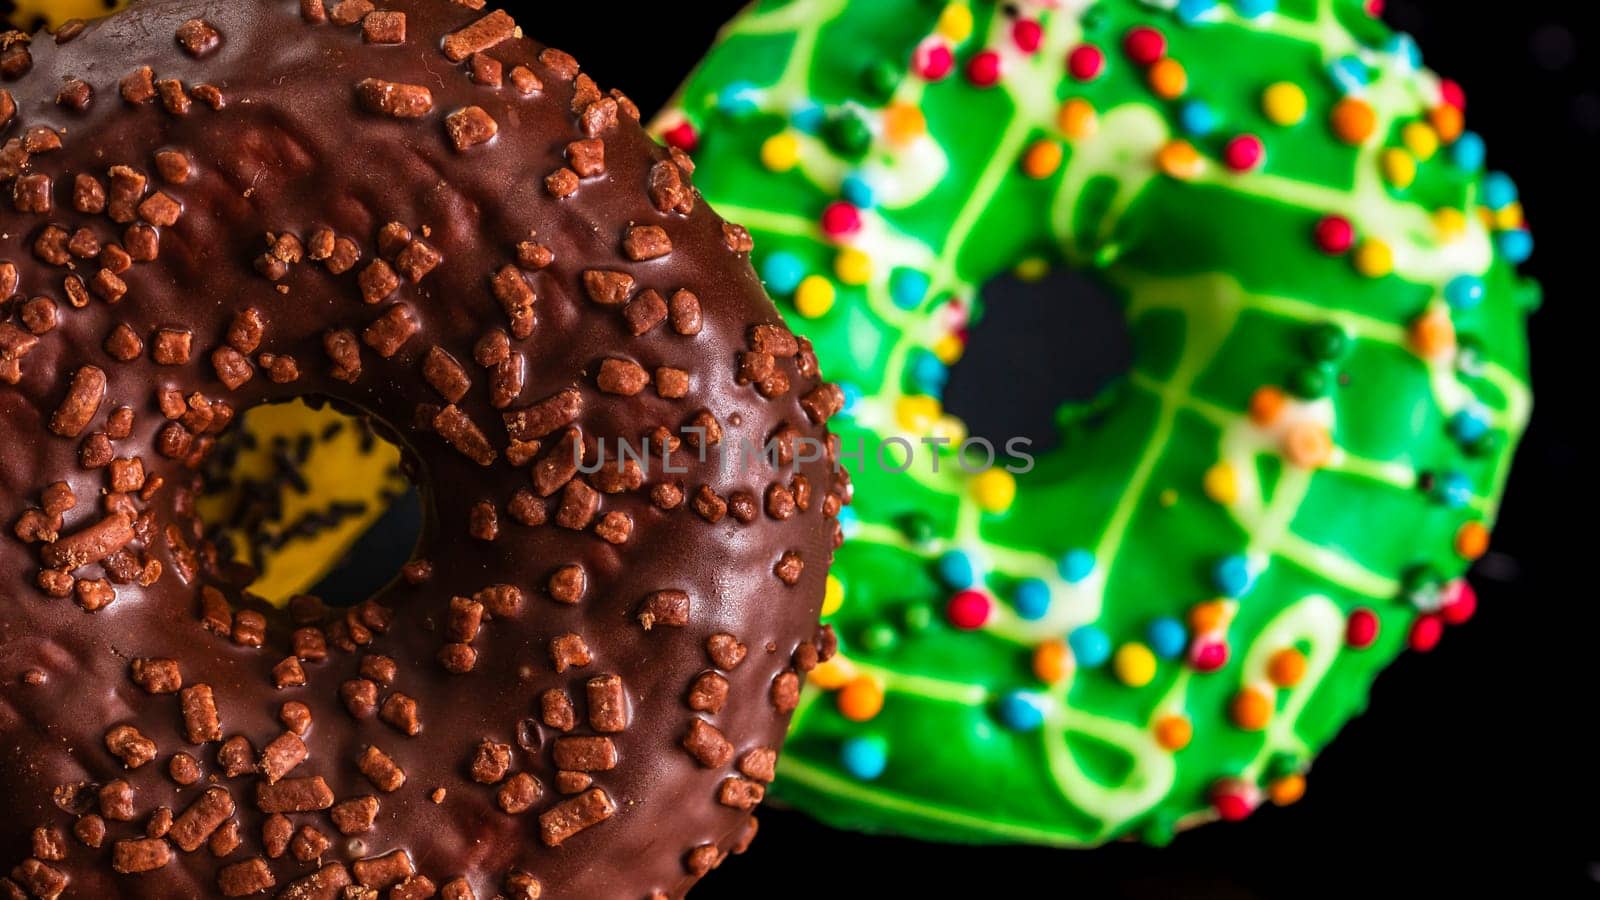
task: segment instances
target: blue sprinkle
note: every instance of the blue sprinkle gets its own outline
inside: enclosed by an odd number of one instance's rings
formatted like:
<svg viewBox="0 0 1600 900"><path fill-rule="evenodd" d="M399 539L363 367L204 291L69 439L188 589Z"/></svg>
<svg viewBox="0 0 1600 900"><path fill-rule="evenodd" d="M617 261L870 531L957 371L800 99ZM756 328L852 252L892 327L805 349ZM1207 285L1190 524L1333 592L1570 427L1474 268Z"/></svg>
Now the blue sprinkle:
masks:
<svg viewBox="0 0 1600 900"><path fill-rule="evenodd" d="M747 81L738 81L729 84L719 93L717 104L719 109L725 113L732 115L739 115L753 111L756 107L755 96L757 89L755 85Z"/></svg>
<svg viewBox="0 0 1600 900"><path fill-rule="evenodd" d="M1517 265L1527 261L1532 255L1534 248L1534 241L1530 232L1522 229L1499 232L1496 239L1500 253L1513 265Z"/></svg>
<svg viewBox="0 0 1600 900"><path fill-rule="evenodd" d="M1217 127L1217 117L1214 110L1205 102L1198 100L1190 100L1181 106L1178 115L1180 127L1191 136L1203 137L1212 133Z"/></svg>
<svg viewBox="0 0 1600 900"><path fill-rule="evenodd" d="M1180 21L1187 25L1195 24L1204 16L1217 6L1216 0L1179 0L1176 10L1177 15Z"/></svg>
<svg viewBox="0 0 1600 900"><path fill-rule="evenodd" d="M1483 203L1492 210L1498 211L1507 207L1516 202L1519 195L1518 190L1513 180L1506 174L1502 172L1492 172L1485 177L1483 185Z"/></svg>
<svg viewBox="0 0 1600 900"><path fill-rule="evenodd" d="M1072 631L1068 637L1068 643L1078 664L1083 667L1092 668L1103 665L1110 657L1112 650L1110 639L1102 629L1093 625L1084 625Z"/></svg>
<svg viewBox="0 0 1600 900"><path fill-rule="evenodd" d="M1152 651L1160 658L1171 659L1178 657L1184 652L1188 638L1186 628L1176 618L1165 616L1152 621L1148 624L1146 637Z"/></svg>
<svg viewBox="0 0 1600 900"><path fill-rule="evenodd" d="M1487 151L1486 144L1481 136L1474 132L1464 132L1450 148L1451 159L1456 166L1468 172L1476 172L1485 165Z"/></svg>
<svg viewBox="0 0 1600 900"><path fill-rule="evenodd" d="M794 292L805 275L805 267L801 260L793 254L783 251L775 251L768 256L761 266L761 274L770 292L776 295L787 295Z"/></svg>
<svg viewBox="0 0 1600 900"><path fill-rule="evenodd" d="M908 310L917 308L924 300L929 288L929 278L919 270L901 267L893 270L890 279L891 298L897 307Z"/></svg>
<svg viewBox="0 0 1600 900"><path fill-rule="evenodd" d="M1013 605L1018 615L1027 620L1037 620L1043 618L1049 610L1051 603L1051 593L1048 584L1041 579L1029 578L1021 581L1017 584L1012 599ZM842 507L841 511L847 507Z"/></svg>
<svg viewBox="0 0 1600 900"><path fill-rule="evenodd" d="M1088 577L1095 567L1095 560L1091 551L1082 548L1069 550L1060 561L1058 568L1061 577L1070 583L1078 583Z"/></svg>
<svg viewBox="0 0 1600 900"><path fill-rule="evenodd" d="M1421 51L1416 42L1409 34L1397 33L1388 40L1384 48L1386 52L1402 62L1408 69L1415 70L1422 67L1422 58Z"/></svg>
<svg viewBox="0 0 1600 900"><path fill-rule="evenodd" d="M818 104L810 102L805 102L795 106L791 112L791 121L797 129L810 134L817 134L827 122L826 110Z"/></svg>
<svg viewBox="0 0 1600 900"><path fill-rule="evenodd" d="M859 531L860 525L859 516L852 507L841 507L836 517L842 533L847 538L854 537Z"/></svg>
<svg viewBox="0 0 1600 900"><path fill-rule="evenodd" d="M844 179L841 185L841 194L844 199L856 207L863 209L873 208L876 204L875 192L871 185L860 174L852 174Z"/></svg>
<svg viewBox="0 0 1600 900"><path fill-rule="evenodd" d="M1463 472L1448 472L1439 477L1435 489L1438 498L1447 506L1453 508L1460 508L1469 504L1472 500L1473 492L1471 481Z"/></svg>
<svg viewBox="0 0 1600 900"><path fill-rule="evenodd" d="M999 702L998 715L1003 724L1010 729L1019 732L1029 732L1038 730L1043 726L1045 715L1044 709L1045 699L1033 694L1013 690L1004 695Z"/></svg>
<svg viewBox="0 0 1600 900"><path fill-rule="evenodd" d="M887 743L880 737L853 737L845 740L840 747L840 762L844 769L855 778L865 781L875 780L883 774L887 765Z"/></svg>
<svg viewBox="0 0 1600 900"><path fill-rule="evenodd" d="M921 393L934 397L941 397L948 379L948 369L935 354L924 348L918 348L912 352L909 364L909 377L914 387Z"/></svg>
<svg viewBox="0 0 1600 900"><path fill-rule="evenodd" d="M968 589L977 585L981 577L981 567L971 554L960 550L952 550L945 553L938 559L937 566L939 577L947 585L956 589Z"/></svg>
<svg viewBox="0 0 1600 900"><path fill-rule="evenodd" d="M846 416L853 415L857 407L864 397L862 389L855 382L841 381L837 383L843 396L843 404L841 410L841 414Z"/></svg>
<svg viewBox="0 0 1600 900"><path fill-rule="evenodd" d="M1468 408L1459 411L1450 419L1449 430L1453 438L1463 444L1474 444L1488 433L1490 425L1487 415L1480 408Z"/></svg>
<svg viewBox="0 0 1600 900"><path fill-rule="evenodd" d="M1235 0L1234 4L1238 13L1245 18L1252 19L1277 11L1278 0Z"/></svg>
<svg viewBox="0 0 1600 900"><path fill-rule="evenodd" d="M1213 571L1213 578L1215 586L1225 597L1239 597L1250 591L1254 578L1247 559L1240 554L1222 558L1216 565Z"/></svg>
<svg viewBox="0 0 1600 900"><path fill-rule="evenodd" d="M1368 73L1366 65L1356 56L1346 55L1336 60L1329 68L1329 74L1335 86L1345 93L1354 93L1365 87L1368 82Z"/></svg>
<svg viewBox="0 0 1600 900"><path fill-rule="evenodd" d="M1465 310L1478 306L1484 299L1486 288L1481 278L1470 275L1462 275L1454 278L1445 285L1444 294L1446 300L1454 309Z"/></svg>

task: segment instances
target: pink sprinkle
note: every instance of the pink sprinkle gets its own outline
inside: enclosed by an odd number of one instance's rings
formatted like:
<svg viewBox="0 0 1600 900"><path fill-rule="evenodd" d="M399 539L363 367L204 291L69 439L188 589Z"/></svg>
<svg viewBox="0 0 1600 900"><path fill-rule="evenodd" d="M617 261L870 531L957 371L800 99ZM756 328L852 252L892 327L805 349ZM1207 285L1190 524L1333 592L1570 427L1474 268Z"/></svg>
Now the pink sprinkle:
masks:
<svg viewBox="0 0 1600 900"><path fill-rule="evenodd" d="M675 147L686 152L693 152L698 146L698 136L692 124L687 121L684 121L664 132L663 137L669 146Z"/></svg>
<svg viewBox="0 0 1600 900"><path fill-rule="evenodd" d="M1091 44L1080 44L1069 52L1067 62L1069 73L1076 81L1089 82L1095 80L1105 71L1105 53L1099 48Z"/></svg>
<svg viewBox="0 0 1600 900"><path fill-rule="evenodd" d="M1409 647L1418 652L1428 652L1434 649L1439 643L1443 633L1444 624L1442 616L1435 614L1429 614L1418 617L1413 624L1408 639Z"/></svg>
<svg viewBox="0 0 1600 900"><path fill-rule="evenodd" d="M1001 77L1001 56L993 50L985 50L976 54L969 60L967 68L967 79L977 87L990 87L998 83Z"/></svg>
<svg viewBox="0 0 1600 900"><path fill-rule="evenodd" d="M953 53L948 45L940 41L930 40L918 47L914 55L913 66L919 77L929 81L940 81L949 75L954 65Z"/></svg>
<svg viewBox="0 0 1600 900"><path fill-rule="evenodd" d="M1024 18L1016 21L1012 29L1013 40L1019 49L1025 53L1031 53L1036 52L1042 42L1042 27L1037 20Z"/></svg>
<svg viewBox="0 0 1600 900"><path fill-rule="evenodd" d="M1355 234L1353 226L1349 220L1337 215L1330 215L1319 221L1315 230L1315 240L1319 248L1328 255L1339 255L1348 251L1354 243Z"/></svg>
<svg viewBox="0 0 1600 900"><path fill-rule="evenodd" d="M1224 159L1228 167L1235 172L1246 172L1259 168L1265 161L1265 147L1260 138L1252 134L1245 134L1236 137L1229 141L1224 150Z"/></svg>
<svg viewBox="0 0 1600 900"><path fill-rule="evenodd" d="M1385 0L1368 0L1365 7L1367 14L1375 18L1380 17L1383 13L1385 9Z"/></svg>
<svg viewBox="0 0 1600 900"><path fill-rule="evenodd" d="M1466 108L1466 98L1464 89L1459 82L1449 79L1441 79L1440 88L1441 99L1444 103L1464 112Z"/></svg>
<svg viewBox="0 0 1600 900"><path fill-rule="evenodd" d="M849 202L837 201L828 205L822 214L821 225L824 232L829 238L840 239L857 233L862 225L860 210Z"/></svg>
<svg viewBox="0 0 1600 900"><path fill-rule="evenodd" d="M1124 51L1135 64L1142 66L1150 66L1165 56L1167 48L1166 38L1160 31L1148 26L1136 26L1127 32L1124 39Z"/></svg>
<svg viewBox="0 0 1600 900"><path fill-rule="evenodd" d="M1376 615L1371 610L1364 608L1359 608L1352 611L1348 617L1346 629L1346 641L1349 646L1358 649L1370 646L1376 639L1379 629L1379 621Z"/></svg>
<svg viewBox="0 0 1600 900"><path fill-rule="evenodd" d="M982 627L988 620L992 611L992 602L988 596L976 590L963 590L952 596L948 602L946 610L947 618L954 627L964 630L974 630Z"/></svg>
<svg viewBox="0 0 1600 900"><path fill-rule="evenodd" d="M1196 642L1191 649L1190 656L1190 663L1197 670L1201 672L1211 672L1219 669L1226 665L1230 654L1228 645L1224 642L1214 641Z"/></svg>
<svg viewBox="0 0 1600 900"><path fill-rule="evenodd" d="M1217 814L1224 821L1233 822L1242 821L1250 815L1253 809L1249 801L1246 797L1236 794L1223 794L1216 797L1213 802Z"/></svg>
<svg viewBox="0 0 1600 900"><path fill-rule="evenodd" d="M1477 610L1478 598L1475 589L1464 579L1460 579L1447 586L1444 601L1440 611L1445 623L1452 626L1461 625L1470 620Z"/></svg>

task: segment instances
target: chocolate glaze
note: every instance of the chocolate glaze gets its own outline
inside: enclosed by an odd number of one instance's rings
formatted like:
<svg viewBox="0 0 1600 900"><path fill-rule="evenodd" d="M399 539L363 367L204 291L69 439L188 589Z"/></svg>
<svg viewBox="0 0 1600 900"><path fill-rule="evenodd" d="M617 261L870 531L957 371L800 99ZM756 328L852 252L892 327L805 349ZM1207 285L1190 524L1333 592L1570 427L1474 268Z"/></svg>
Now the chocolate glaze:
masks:
<svg viewBox="0 0 1600 900"><path fill-rule="evenodd" d="M445 0L394 0L364 24L308 23L320 11L331 20L364 11L314 0L147 0L66 40L10 34L0 52L0 275L16 266L15 294L0 305L0 897L51 892L64 875L66 897L208 897L273 881L266 896L321 870L363 877L388 892L392 860L370 861L403 850L419 877L393 894L580 897L680 896L702 872L749 837L750 812L718 802L755 798L760 779L730 782L748 751L781 746L789 705L784 690L829 647L815 624L847 488L826 461L699 460L688 442L638 487L601 495L583 531L577 503L563 516L563 491L535 504L526 447L513 448L501 416L573 387L582 401L574 422L592 446L679 428L707 410L724 437L758 444L784 426L822 440L838 394L821 386L805 344L793 346L731 231L702 202L660 194L661 179L686 173L620 109L610 108L562 57L513 37L452 63L472 41L440 40L488 12ZM297 667L290 616L243 594L201 540L189 508L220 401L236 413L255 404L312 394L361 410L403 446L427 511L417 559L427 561L353 611L333 610L321 620L329 647L324 661L304 642ZM149 177L138 202L163 193L181 207L152 261L133 261L115 304L116 249L53 266L35 242L53 225L138 254L139 233L74 206L74 179L127 165ZM540 838L541 820L584 776L555 767L559 732L541 722L541 694L562 687L572 697L577 735L612 738L615 767L591 772L579 805L616 808L553 848ZM493 329L515 332L490 277L521 261L517 276L536 293L532 334L510 344L526 380L505 408L493 407L492 371L474 360ZM470 641L476 665L450 675L436 659L453 622L450 602L498 584L516 586L521 605L491 613ZM633 288L671 298L682 288L699 297L698 334L680 297L671 315L635 337L650 303L627 314L591 299L588 269L630 273ZM324 336L338 328L357 335L403 303L419 327L389 359L360 343L360 374L339 379ZM284 812L331 841L317 859L281 850L285 823L260 810L379 799L371 830L347 838L327 811ZM403 242L379 239L389 222L403 223L442 259L372 305L361 301L381 257L404 272ZM183 815L210 787L231 797L240 845L218 859ZM387 116L356 85L364 79L425 86L433 104L422 116ZM176 660L183 687L210 686L224 739L193 743L206 734L204 715L187 722L167 666L133 660ZM361 249L361 263L337 275L309 256L317 229L329 228ZM282 774L280 707L305 703L307 757ZM99 788L123 778L132 787L133 820L108 822L95 850ZM186 113L169 86L146 102L127 102L118 82L143 65L184 88ZM546 177L578 162L568 143L593 136L604 143L604 173L579 180ZM661 225L671 252L644 262L623 251L630 225ZM382 713L356 719L341 699L341 684L370 675ZM668 400L646 383L636 394L636 373L680 368L688 374L687 396ZM391 793L357 765L370 746L406 775ZM813 498L791 514L767 492L805 476ZM463 416L481 431L494 460L485 466L483 446L440 436ZM471 380L455 411L441 414L458 375L429 350L445 350ZM228 777L273 744L266 767L282 775L275 788L256 770ZM564 744L564 760L601 760L604 743ZM107 495L138 482L129 465L85 467L114 456L141 459L144 487ZM582 567L583 592L549 586L555 571ZM258 347L235 316L253 307L263 320ZM224 385L213 356L251 378L233 390ZM168 221L170 204L139 209L146 220ZM46 212L38 210L39 174L50 177ZM660 251L660 235L634 235L634 245ZM736 667L723 633L749 650ZM746 760L751 773L771 768L766 753ZM778 347L775 362L740 355ZM112 727L132 724L149 746ZM139 875L112 869L166 863ZM189 332L187 363L180 338L159 331Z"/></svg>

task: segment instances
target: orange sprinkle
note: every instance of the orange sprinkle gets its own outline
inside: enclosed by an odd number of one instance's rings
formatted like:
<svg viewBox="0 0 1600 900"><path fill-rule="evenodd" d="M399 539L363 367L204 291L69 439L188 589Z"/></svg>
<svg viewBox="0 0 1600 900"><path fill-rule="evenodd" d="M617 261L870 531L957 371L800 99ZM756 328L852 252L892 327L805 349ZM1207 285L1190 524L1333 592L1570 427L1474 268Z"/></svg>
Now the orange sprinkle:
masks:
<svg viewBox="0 0 1600 900"><path fill-rule="evenodd" d="M1336 136L1346 144L1357 145L1364 143L1375 133L1377 122L1376 113L1367 101L1354 97L1346 97L1335 104L1330 117L1330 123Z"/></svg>
<svg viewBox="0 0 1600 900"><path fill-rule="evenodd" d="M1063 151L1060 144L1052 140L1040 139L1032 144L1025 153L1022 162L1022 170L1029 178L1040 179L1046 178L1058 171L1063 159Z"/></svg>
<svg viewBox="0 0 1600 900"><path fill-rule="evenodd" d="M1047 684L1056 684L1064 680L1072 663L1069 648L1065 641L1058 639L1049 639L1039 644L1034 651L1032 661L1033 672L1038 679Z"/></svg>
<svg viewBox="0 0 1600 900"><path fill-rule="evenodd" d="M1325 427L1315 422L1302 422L1291 427L1284 436L1283 445L1283 453L1291 463L1306 469L1316 469L1326 464L1331 455L1333 447L1331 437Z"/></svg>
<svg viewBox="0 0 1600 900"><path fill-rule="evenodd" d="M884 124L886 134L891 143L902 145L912 142L926 133L927 127L925 116L919 107L898 102L886 108L884 112Z"/></svg>
<svg viewBox="0 0 1600 900"><path fill-rule="evenodd" d="M882 687L875 678L869 675L862 675L855 678L837 694L838 711L847 719L858 722L868 721L878 715L884 705L884 693Z"/></svg>
<svg viewBox="0 0 1600 900"><path fill-rule="evenodd" d="M1464 130L1464 117L1462 111L1458 108L1449 104L1440 104L1429 111L1428 120L1444 143L1451 144L1460 138Z"/></svg>
<svg viewBox="0 0 1600 900"><path fill-rule="evenodd" d="M1164 145L1157 154L1157 164L1161 171L1170 177L1181 180L1191 180L1199 175L1202 162L1202 158L1194 146L1183 140L1173 140Z"/></svg>
<svg viewBox="0 0 1600 900"><path fill-rule="evenodd" d="M1193 737L1193 725L1184 715L1165 715L1157 720L1154 726L1154 735L1157 742L1163 748L1174 752L1182 749L1188 745Z"/></svg>
<svg viewBox="0 0 1600 900"><path fill-rule="evenodd" d="M1273 710L1273 701L1260 691L1253 688L1246 688L1235 695L1230 705L1230 717L1238 729L1249 731L1258 731L1264 729L1270 720Z"/></svg>
<svg viewBox="0 0 1600 900"><path fill-rule="evenodd" d="M1279 419L1287 404L1287 398L1283 391L1278 388L1270 386L1263 386L1254 392L1249 403L1249 414L1252 421L1256 424L1263 427L1271 425Z"/></svg>
<svg viewBox="0 0 1600 900"><path fill-rule="evenodd" d="M855 676L855 669L844 657L836 656L819 664L808 674L807 682L823 690L833 691L846 686Z"/></svg>
<svg viewBox="0 0 1600 900"><path fill-rule="evenodd" d="M1413 320L1407 330L1412 350L1425 359L1434 359L1450 354L1455 348L1456 338L1454 325L1447 310L1441 307L1427 312Z"/></svg>
<svg viewBox="0 0 1600 900"><path fill-rule="evenodd" d="M1220 601L1207 601L1195 604L1190 609L1188 615L1189 623L1192 631L1198 634L1204 634L1213 632L1223 627L1226 623L1227 611L1225 605Z"/></svg>
<svg viewBox="0 0 1600 900"><path fill-rule="evenodd" d="M1299 801L1304 795L1306 788L1306 780L1302 774L1291 774L1273 780L1268 786L1268 797L1277 806L1287 806Z"/></svg>
<svg viewBox="0 0 1600 900"><path fill-rule="evenodd" d="M1489 547L1490 533L1488 529L1483 523L1476 521L1470 521L1462 524L1455 537L1455 548L1458 555L1467 560L1475 560L1483 556Z"/></svg>
<svg viewBox="0 0 1600 900"><path fill-rule="evenodd" d="M1278 651L1271 656L1267 665L1267 675L1274 685L1281 688L1290 688L1300 683L1306 674L1307 662L1305 655L1297 649L1289 647Z"/></svg>
<svg viewBox="0 0 1600 900"><path fill-rule="evenodd" d="M1184 94L1188 85L1187 72L1181 63L1170 57L1164 57L1150 66L1147 76L1151 90L1160 98L1169 100L1178 98Z"/></svg>

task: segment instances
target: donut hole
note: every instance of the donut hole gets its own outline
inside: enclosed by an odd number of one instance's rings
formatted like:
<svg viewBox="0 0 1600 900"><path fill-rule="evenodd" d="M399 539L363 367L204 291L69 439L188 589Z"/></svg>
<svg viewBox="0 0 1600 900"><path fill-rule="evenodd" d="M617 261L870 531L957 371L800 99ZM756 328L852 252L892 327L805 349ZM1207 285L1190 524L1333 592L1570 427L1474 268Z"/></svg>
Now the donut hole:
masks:
<svg viewBox="0 0 1600 900"><path fill-rule="evenodd" d="M1054 267L1041 277L1026 279L1012 272L993 279L980 289L983 317L970 334L964 354L950 369L942 400L947 411L965 421L970 435L1002 448L1013 438L1031 439L1030 453L1038 454L1061 444L1059 424L1076 411L1093 410L1112 385L1132 371L1133 342L1118 296L1093 277L1065 266Z"/></svg>
<svg viewBox="0 0 1600 900"><path fill-rule="evenodd" d="M416 487L401 469L401 449L371 426L368 419L318 397L257 406L245 412L228 432L207 465L198 512L222 558L257 571L248 590L279 606L296 594L311 593L336 606L353 605L380 591L413 555L422 527L421 503Z"/></svg>

